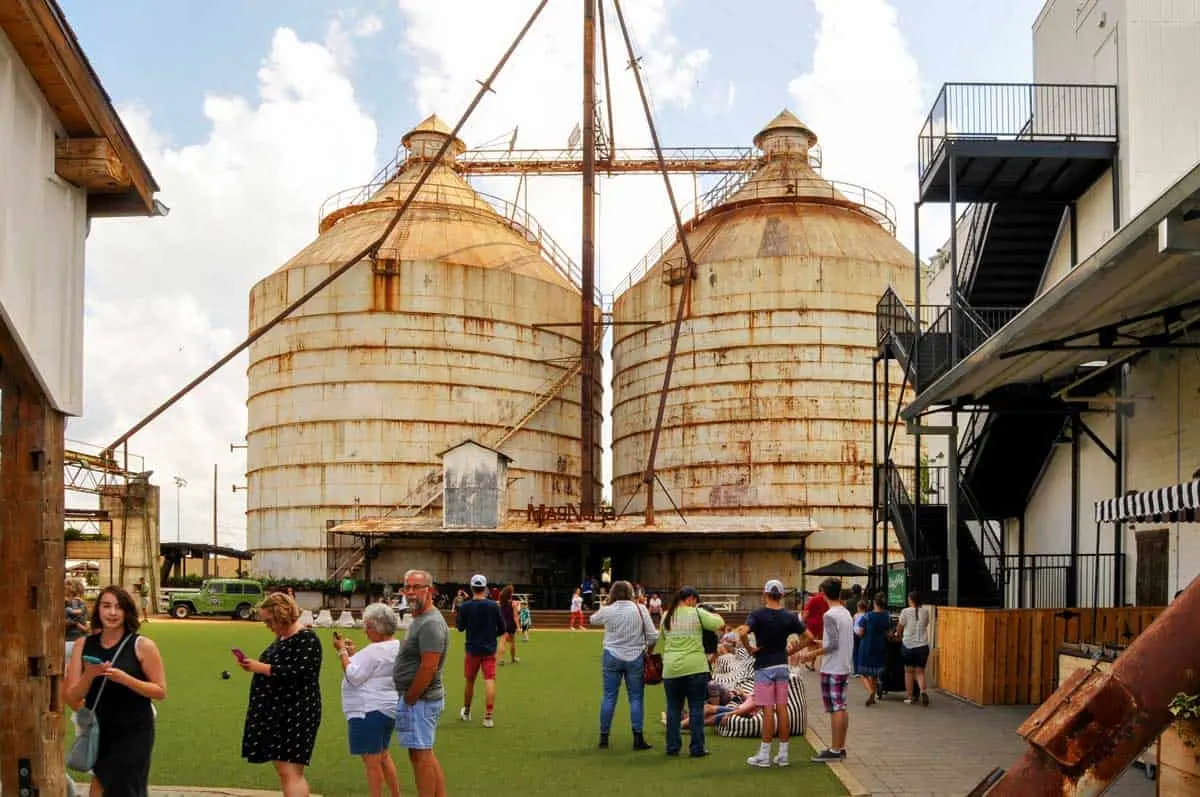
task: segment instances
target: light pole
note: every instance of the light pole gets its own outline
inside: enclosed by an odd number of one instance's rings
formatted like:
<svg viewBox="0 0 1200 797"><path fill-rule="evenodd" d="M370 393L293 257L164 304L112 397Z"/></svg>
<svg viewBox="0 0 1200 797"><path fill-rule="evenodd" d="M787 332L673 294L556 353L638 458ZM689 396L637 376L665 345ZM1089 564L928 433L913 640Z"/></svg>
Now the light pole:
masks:
<svg viewBox="0 0 1200 797"><path fill-rule="evenodd" d="M187 480L180 476L173 476L177 490L177 542L181 542L181 519L182 515L181 506L181 488L188 486Z"/></svg>

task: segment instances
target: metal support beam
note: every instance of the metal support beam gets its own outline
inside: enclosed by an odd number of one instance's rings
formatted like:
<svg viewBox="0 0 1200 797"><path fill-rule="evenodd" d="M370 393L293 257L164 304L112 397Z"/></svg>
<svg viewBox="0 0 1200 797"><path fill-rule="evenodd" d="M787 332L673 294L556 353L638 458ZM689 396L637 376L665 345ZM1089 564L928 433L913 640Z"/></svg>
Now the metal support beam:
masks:
<svg viewBox="0 0 1200 797"><path fill-rule="evenodd" d="M910 434L944 435L948 437L947 454L947 556L948 562L947 585L948 590L947 603L951 606L959 605L959 556L957 534L959 522L958 510L959 502L959 464L957 410L951 409L951 426L922 426L912 421L907 421L906 428Z"/></svg>
<svg viewBox="0 0 1200 797"><path fill-rule="evenodd" d="M959 354L958 339L958 307L960 295L957 230L957 177L956 158L952 153L949 158L949 193L951 273L950 278L950 359L951 365L957 363Z"/></svg>
<svg viewBox="0 0 1200 797"><path fill-rule="evenodd" d="M595 30L596 0L583 0L583 135L582 214L581 289L581 433L580 448L581 480L580 489L582 514L589 515L594 511L594 453L595 431L594 405L595 357L594 349L595 235L595 216L594 212L596 136L595 111Z"/></svg>
<svg viewBox="0 0 1200 797"><path fill-rule="evenodd" d="M1122 496L1125 492L1125 470L1124 466L1125 452L1126 409L1118 405L1114 418L1114 496ZM1125 574L1122 557L1123 550L1124 524L1116 521L1113 525L1114 553L1114 564L1115 568L1113 606L1120 607L1125 606L1124 578ZM1128 367L1124 365L1120 368L1117 387L1117 397L1121 398L1126 394L1127 386L1126 382Z"/></svg>
<svg viewBox="0 0 1200 797"><path fill-rule="evenodd" d="M1080 476L1080 426L1078 414L1072 414L1070 419L1071 429L1070 516L1070 539L1069 543L1070 557L1067 575L1067 588L1066 602L1068 609L1079 606L1079 524Z"/></svg>

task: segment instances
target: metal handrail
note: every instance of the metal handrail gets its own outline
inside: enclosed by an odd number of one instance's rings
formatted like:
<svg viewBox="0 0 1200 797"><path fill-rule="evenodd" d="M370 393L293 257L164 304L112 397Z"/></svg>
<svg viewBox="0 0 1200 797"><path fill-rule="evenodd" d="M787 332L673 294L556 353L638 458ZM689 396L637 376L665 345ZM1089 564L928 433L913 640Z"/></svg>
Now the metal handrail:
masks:
<svg viewBox="0 0 1200 797"><path fill-rule="evenodd" d="M768 198L821 198L850 203L894 236L896 229L896 213L893 204L879 193L860 185L820 178L786 178L755 180L750 179L752 172L732 173L699 199L695 205L697 209L685 224L692 224L701 220L705 214L722 205L736 193L742 193L740 198L748 200ZM649 271L678 240L677 231L673 226L658 240L618 285L615 292L619 296L629 289ZM688 203L681 212L681 218L687 218L692 204Z"/></svg>
<svg viewBox="0 0 1200 797"><path fill-rule="evenodd" d="M414 204L464 206L494 214L507 226L529 242L536 245L545 259L576 288L582 288L582 270L552 237L535 217L523 208L507 200L478 191L470 187L431 185L427 183L419 192ZM321 208L331 207L330 213L367 201L358 199L364 194L364 187L347 189L331 196ZM597 306L601 305L604 296L598 287L595 293Z"/></svg>
<svg viewBox="0 0 1200 797"><path fill-rule="evenodd" d="M918 136L918 179L923 180L948 140L975 139L1062 141L1116 141L1118 136L1117 87L1109 84L946 83L939 91Z"/></svg>
<svg viewBox="0 0 1200 797"><path fill-rule="evenodd" d="M1003 554L1003 546L998 536L992 530L992 524L997 522L984 516L977 501L967 483L959 478L959 493L965 501L974 520L979 523L981 532L980 549L984 555L999 556ZM985 550L984 542L986 542L992 553ZM959 474L953 474L952 478L957 478Z"/></svg>

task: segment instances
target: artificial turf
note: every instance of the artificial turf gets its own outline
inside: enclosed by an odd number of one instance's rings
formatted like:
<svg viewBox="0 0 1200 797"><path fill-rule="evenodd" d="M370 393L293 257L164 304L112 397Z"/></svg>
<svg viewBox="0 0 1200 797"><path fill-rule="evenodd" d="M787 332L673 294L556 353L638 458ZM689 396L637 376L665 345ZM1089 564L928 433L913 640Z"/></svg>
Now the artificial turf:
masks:
<svg viewBox="0 0 1200 797"><path fill-rule="evenodd" d="M791 768L751 769L744 760L757 750L757 740L724 738L708 732L709 758L668 758L663 753L664 731L659 716L665 705L662 686L647 687L646 730L654 751L632 752L627 703L623 692L614 722L612 747L597 750L602 632L534 631L532 642L519 645L520 664L499 667L495 729L481 727L483 687L476 685L474 720L466 724L457 717L462 695L463 636L452 630L451 647L445 670L447 698L435 749L446 773L448 794L528 795L533 794L596 795L719 795L770 792L812 795L847 794L827 766L807 762L812 749L801 739L792 740ZM151 776L151 785L202 786L277 789L279 784L271 765L250 765L240 758L242 728L250 676L238 668L229 649L238 647L254 657L270 643L270 633L260 623L194 620L182 622L150 622L142 630L160 645L167 674L169 698L158 705L157 733ZM313 792L330 797L350 797L367 793L361 760L348 754L346 724L341 711L340 670L331 647L331 629L316 629L326 644L322 670L323 717L312 763L306 772ZM416 794L405 752L392 744L404 796ZM360 648L367 642L360 630L347 633Z"/></svg>

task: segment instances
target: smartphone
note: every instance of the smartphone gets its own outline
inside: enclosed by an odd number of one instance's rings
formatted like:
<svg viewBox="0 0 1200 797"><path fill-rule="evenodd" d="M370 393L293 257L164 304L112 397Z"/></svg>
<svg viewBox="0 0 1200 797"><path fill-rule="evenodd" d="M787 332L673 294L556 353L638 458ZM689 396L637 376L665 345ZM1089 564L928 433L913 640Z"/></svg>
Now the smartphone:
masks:
<svg viewBox="0 0 1200 797"><path fill-rule="evenodd" d="M89 655L82 655L82 661L88 664L96 665L105 663L102 659Z"/></svg>
<svg viewBox="0 0 1200 797"><path fill-rule="evenodd" d="M232 648L231 651L237 660L240 662L244 661L247 658L243 651L238 648Z"/></svg>

